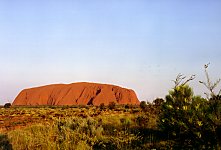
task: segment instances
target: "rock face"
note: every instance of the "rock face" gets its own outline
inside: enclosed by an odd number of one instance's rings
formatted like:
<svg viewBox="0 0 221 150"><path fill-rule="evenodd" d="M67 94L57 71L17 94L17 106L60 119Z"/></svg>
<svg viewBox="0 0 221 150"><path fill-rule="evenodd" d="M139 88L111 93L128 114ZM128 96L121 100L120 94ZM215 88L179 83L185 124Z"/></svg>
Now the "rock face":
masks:
<svg viewBox="0 0 221 150"><path fill-rule="evenodd" d="M118 104L138 104L140 103L134 91L130 89L122 88L118 86L111 85L105 84L92 83L80 82L82 83L62 84L57 84L49 85L22 90L16 98L12 104L13 105L99 105L103 102L107 106L110 102L114 102Z"/></svg>

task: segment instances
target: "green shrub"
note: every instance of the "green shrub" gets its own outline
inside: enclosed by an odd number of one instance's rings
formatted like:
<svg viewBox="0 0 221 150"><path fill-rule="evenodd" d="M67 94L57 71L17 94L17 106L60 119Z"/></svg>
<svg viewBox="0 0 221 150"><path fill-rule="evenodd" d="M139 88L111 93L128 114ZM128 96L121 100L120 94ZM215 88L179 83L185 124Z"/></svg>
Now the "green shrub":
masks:
<svg viewBox="0 0 221 150"><path fill-rule="evenodd" d="M122 130L120 127L116 130L115 126L112 134L107 134L110 131L104 130L103 126L102 119L97 120L90 117L86 118L81 118L73 117L75 118L58 119L52 124L38 124L27 127L23 129L14 130L7 133L9 141L8 144L11 143L13 149L19 150L28 149L47 149L51 150L68 149L114 149L118 150L123 149L133 149L138 148L142 145L138 144L141 138L137 135L130 133L128 129L129 129L132 122L129 118L121 118ZM0 146L4 145L2 143L7 144L7 141L1 142L1 135L0 138Z"/></svg>
<svg viewBox="0 0 221 150"><path fill-rule="evenodd" d="M167 136L167 141L174 141L173 148L178 149L213 149L214 147L210 139L213 138L211 132L212 128L210 128L211 124L208 124L209 120L208 120L211 115L208 116L208 105L207 101L199 96L194 96L193 91L184 81L185 84L177 84L169 93L166 97L166 101L162 105L162 111L159 118L159 127ZM211 135L211 138L208 138L208 135Z"/></svg>

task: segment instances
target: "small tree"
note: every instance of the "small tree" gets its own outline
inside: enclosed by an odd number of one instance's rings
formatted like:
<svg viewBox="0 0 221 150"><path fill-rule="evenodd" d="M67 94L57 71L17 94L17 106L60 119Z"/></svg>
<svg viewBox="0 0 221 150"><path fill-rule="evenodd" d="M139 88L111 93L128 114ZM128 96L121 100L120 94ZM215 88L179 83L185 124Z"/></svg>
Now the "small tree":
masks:
<svg viewBox="0 0 221 150"><path fill-rule="evenodd" d="M132 107L128 104L127 103L124 107L126 108L124 109L128 109Z"/></svg>
<svg viewBox="0 0 221 150"><path fill-rule="evenodd" d="M147 108L147 103L145 101L141 101L140 103L140 107L143 111L144 110Z"/></svg>
<svg viewBox="0 0 221 150"><path fill-rule="evenodd" d="M113 109L115 109L116 105L116 103L114 102L110 102L108 106L108 108L112 110Z"/></svg>
<svg viewBox="0 0 221 150"><path fill-rule="evenodd" d="M158 107L162 105L164 101L164 99L160 98L156 98L153 102L154 105Z"/></svg>
<svg viewBox="0 0 221 150"><path fill-rule="evenodd" d="M216 145L216 148L214 149L219 149L221 146L221 88L217 94L215 91L215 90L218 86L221 80L220 78L214 82L212 82L209 76L209 74L207 70L209 66L210 63L209 63L205 65L204 64L204 68L206 77L206 82L202 81L198 81L202 84L209 90L209 93L205 92L206 95L209 103L209 109L207 110L209 115L208 116L207 121L208 125L207 130L212 136L213 137L211 141L211 142L215 144L212 145Z"/></svg>
<svg viewBox="0 0 221 150"><path fill-rule="evenodd" d="M5 103L4 108L10 108L11 107L11 103Z"/></svg>
<svg viewBox="0 0 221 150"><path fill-rule="evenodd" d="M99 106L100 110L103 110L105 107L104 103L101 103Z"/></svg>

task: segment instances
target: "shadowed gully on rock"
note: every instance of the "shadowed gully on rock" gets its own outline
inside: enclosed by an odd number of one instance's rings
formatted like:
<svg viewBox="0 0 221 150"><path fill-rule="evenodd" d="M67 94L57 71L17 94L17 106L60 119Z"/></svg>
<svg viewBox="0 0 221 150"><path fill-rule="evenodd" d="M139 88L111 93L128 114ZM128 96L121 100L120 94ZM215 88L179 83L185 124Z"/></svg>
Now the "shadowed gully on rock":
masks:
<svg viewBox="0 0 221 150"><path fill-rule="evenodd" d="M113 85L93 83L79 82L81 83L63 84L57 84L49 85L22 90L19 94L14 101L12 105L99 105L103 102L107 106L110 102L114 102L118 104L135 104L135 105L140 103L134 91L130 89L128 89Z"/></svg>

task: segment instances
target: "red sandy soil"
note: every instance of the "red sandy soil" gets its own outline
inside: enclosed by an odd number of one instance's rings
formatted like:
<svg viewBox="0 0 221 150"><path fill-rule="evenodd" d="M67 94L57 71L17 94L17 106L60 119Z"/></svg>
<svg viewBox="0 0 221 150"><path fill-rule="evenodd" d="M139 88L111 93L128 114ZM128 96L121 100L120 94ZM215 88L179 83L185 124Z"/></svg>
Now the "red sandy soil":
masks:
<svg viewBox="0 0 221 150"><path fill-rule="evenodd" d="M123 88L118 86L105 84L92 83L80 82L82 83L62 84L57 84L49 85L22 90L16 98L12 104L13 105L69 105L99 105L103 102L106 106L107 105L111 102L115 102L117 104L133 104L137 105L140 103L134 91L130 89Z"/></svg>

